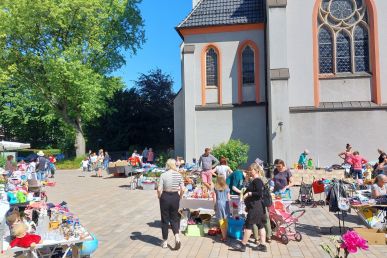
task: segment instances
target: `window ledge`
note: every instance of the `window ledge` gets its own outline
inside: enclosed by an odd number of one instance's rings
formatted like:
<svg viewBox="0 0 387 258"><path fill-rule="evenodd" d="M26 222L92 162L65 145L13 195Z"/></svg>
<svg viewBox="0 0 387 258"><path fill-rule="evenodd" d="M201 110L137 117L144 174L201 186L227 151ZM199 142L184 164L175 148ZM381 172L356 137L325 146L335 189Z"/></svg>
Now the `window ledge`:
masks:
<svg viewBox="0 0 387 258"><path fill-rule="evenodd" d="M204 88L209 89L218 89L218 86L207 86Z"/></svg>
<svg viewBox="0 0 387 258"><path fill-rule="evenodd" d="M319 106L319 107L310 106L290 107L289 109L290 113L301 113L322 112L328 112L351 111L360 111L383 110L387 110L387 104L379 105L369 101L352 101L348 102L321 102Z"/></svg>
<svg viewBox="0 0 387 258"><path fill-rule="evenodd" d="M206 104L205 106L199 105L195 106L195 110L198 111L217 110L228 110L236 108L249 107L260 106L265 107L267 103L263 102L257 103L253 101L251 102L244 102L241 104L225 104L221 105L217 104Z"/></svg>
<svg viewBox="0 0 387 258"><path fill-rule="evenodd" d="M362 72L360 73L346 73L328 74L320 74L319 77L320 80L327 80L338 79L359 78L371 78L372 76L372 74L366 72Z"/></svg>

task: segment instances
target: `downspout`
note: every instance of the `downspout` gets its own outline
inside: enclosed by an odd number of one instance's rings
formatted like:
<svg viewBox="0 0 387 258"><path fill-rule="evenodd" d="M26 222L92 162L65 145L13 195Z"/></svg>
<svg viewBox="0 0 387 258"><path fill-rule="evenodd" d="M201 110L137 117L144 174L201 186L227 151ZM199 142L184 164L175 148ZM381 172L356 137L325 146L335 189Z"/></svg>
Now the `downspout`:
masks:
<svg viewBox="0 0 387 258"><path fill-rule="evenodd" d="M267 149L266 147L267 153L267 163L272 163L272 157L271 152L272 154L271 131L271 120L269 116L270 114L269 105L269 101L270 99L268 95L269 94L269 90L268 89L271 85L269 81L270 77L269 76L269 72L268 68L270 67L269 64L269 52L268 45L269 47L268 18L268 11L266 1L264 1L265 16L264 19L265 28L264 33L264 42L265 70L265 95L266 127L266 141Z"/></svg>

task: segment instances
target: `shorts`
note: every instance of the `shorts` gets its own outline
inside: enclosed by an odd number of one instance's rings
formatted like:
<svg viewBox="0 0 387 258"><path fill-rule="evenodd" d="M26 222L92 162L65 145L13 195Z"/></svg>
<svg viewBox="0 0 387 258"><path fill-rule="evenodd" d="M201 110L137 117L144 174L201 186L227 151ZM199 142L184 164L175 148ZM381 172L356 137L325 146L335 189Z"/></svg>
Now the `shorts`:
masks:
<svg viewBox="0 0 387 258"><path fill-rule="evenodd" d="M202 171L201 176L203 184L204 183L206 183L211 184L212 182L212 171L214 170L204 170L206 171Z"/></svg>

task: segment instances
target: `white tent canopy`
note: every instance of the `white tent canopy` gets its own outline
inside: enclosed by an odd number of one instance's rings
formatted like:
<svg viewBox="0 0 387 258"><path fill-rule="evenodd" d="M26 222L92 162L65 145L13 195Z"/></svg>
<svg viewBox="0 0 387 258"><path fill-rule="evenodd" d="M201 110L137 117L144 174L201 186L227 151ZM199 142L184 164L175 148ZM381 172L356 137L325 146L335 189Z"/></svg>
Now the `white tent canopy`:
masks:
<svg viewBox="0 0 387 258"><path fill-rule="evenodd" d="M0 144L0 151L13 151L22 149L26 149L30 148L30 144L14 142L5 141L1 141Z"/></svg>

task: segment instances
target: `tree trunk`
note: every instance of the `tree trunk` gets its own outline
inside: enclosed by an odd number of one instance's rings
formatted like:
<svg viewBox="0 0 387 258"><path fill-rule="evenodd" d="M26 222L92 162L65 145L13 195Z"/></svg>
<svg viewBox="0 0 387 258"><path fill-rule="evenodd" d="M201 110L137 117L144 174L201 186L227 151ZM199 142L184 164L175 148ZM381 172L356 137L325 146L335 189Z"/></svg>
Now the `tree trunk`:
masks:
<svg viewBox="0 0 387 258"><path fill-rule="evenodd" d="M75 127L76 132L75 145L76 153L76 157L81 157L85 155L86 151L86 144L85 139L82 128L81 120L79 119L77 119L76 128Z"/></svg>

